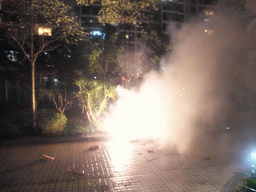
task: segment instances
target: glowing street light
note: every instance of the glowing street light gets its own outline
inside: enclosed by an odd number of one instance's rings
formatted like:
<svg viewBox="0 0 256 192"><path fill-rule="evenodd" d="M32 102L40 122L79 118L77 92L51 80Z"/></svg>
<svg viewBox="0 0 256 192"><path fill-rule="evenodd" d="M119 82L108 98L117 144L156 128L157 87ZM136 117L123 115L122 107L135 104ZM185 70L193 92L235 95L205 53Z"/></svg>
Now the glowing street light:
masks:
<svg viewBox="0 0 256 192"><path fill-rule="evenodd" d="M38 27L38 35L43 36L51 36L52 34L52 29L49 27Z"/></svg>

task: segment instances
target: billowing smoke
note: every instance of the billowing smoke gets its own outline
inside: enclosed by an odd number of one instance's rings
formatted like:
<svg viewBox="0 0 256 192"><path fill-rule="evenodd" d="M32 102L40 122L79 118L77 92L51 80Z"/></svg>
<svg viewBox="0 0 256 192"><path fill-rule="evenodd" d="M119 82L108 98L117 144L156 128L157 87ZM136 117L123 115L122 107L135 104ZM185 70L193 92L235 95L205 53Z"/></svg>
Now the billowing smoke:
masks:
<svg viewBox="0 0 256 192"><path fill-rule="evenodd" d="M193 143L211 131L218 129L223 130L227 127L234 127L243 121L240 111L243 107L248 109L248 106L242 105L252 98L248 96L254 93L253 86L255 79L255 68L252 61L255 58L249 58L248 55L252 49L251 38L246 28L241 21L239 15L233 14L219 14L206 21L199 17L198 19L185 24L181 29L169 30L174 46L171 52L161 59L161 73L157 72L152 72L144 76L139 91L130 89L117 88L119 97L114 106L111 106L111 113L105 124L107 130L115 136L120 138L129 140L143 138L152 138L159 142L159 146L176 146L180 153L186 152L193 149ZM204 142L201 138L200 141Z"/></svg>

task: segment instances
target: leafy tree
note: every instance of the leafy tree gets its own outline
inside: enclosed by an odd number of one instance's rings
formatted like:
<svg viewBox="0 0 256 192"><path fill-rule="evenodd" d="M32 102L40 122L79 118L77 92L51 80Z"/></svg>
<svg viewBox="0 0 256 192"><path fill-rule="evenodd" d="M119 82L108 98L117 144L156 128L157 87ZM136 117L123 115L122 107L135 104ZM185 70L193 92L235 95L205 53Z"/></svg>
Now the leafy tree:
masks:
<svg viewBox="0 0 256 192"><path fill-rule="evenodd" d="M59 113L63 115L67 106L72 104L71 100L68 98L66 89L64 88L63 90L59 89L43 89L42 88L40 97L43 98L45 96L47 96L49 100L53 102L55 106L55 107L59 112Z"/></svg>
<svg viewBox="0 0 256 192"><path fill-rule="evenodd" d="M106 111L108 104L109 100L114 98L116 94L114 86L105 84L99 80L90 80L85 77L82 77L74 82L79 87L79 91L77 95L83 113L85 112L89 121L95 124L99 122Z"/></svg>
<svg viewBox="0 0 256 192"><path fill-rule="evenodd" d="M91 74L96 74L94 75L99 76L104 80L102 81L106 83L107 77L111 77L114 74L120 69L117 58L123 51L123 47L119 45L118 44L117 39L117 35L115 34L110 37L110 39L102 40L98 43L97 44L93 43L91 46L92 50L88 57L89 57L89 69Z"/></svg>
<svg viewBox="0 0 256 192"><path fill-rule="evenodd" d="M144 30L142 30L141 37L138 39L143 46L143 43L146 47L145 49L146 59L145 57L146 61L148 59L154 64L156 68L159 68L160 64L160 57L167 52L171 50L171 45L167 42L169 42L167 38L166 37L162 35L162 36L155 31L152 31L148 32Z"/></svg>
<svg viewBox="0 0 256 192"><path fill-rule="evenodd" d="M32 104L33 124L33 128L36 129L36 107L35 84L35 68L36 62L40 54L43 52L51 51L59 46L60 41L65 40L68 42L73 42L78 41L78 37L84 36L85 34L82 29L74 14L70 12L71 7L66 5L60 0L31 0L29 1L21 0L15 2L20 4L16 7L20 8L20 13L17 17L17 25L11 25L11 23L7 23L2 26L6 29L7 35L12 43L21 49L31 64L32 80ZM48 27L44 29L39 27ZM19 31L19 35L17 35L17 31ZM19 26L19 29L16 27Z"/></svg>
<svg viewBox="0 0 256 192"><path fill-rule="evenodd" d="M145 21L151 19L147 15L147 10L154 11L157 9L160 0L100 0L102 1L96 0L77 0L78 4L82 4L87 6L91 3L101 3L102 7L98 14L100 22L106 24L118 25L123 23L125 28L125 33L129 38L125 37L126 45L130 44L131 39L127 33L132 28L130 28L133 24L137 25ZM150 46L151 48L146 50L150 53L146 55L149 56L152 50L154 53L158 53L153 55L156 57L150 59L157 65L159 65L160 52L164 49L157 50L157 48L162 48L161 43L166 42L159 38L158 34L153 34L153 32L148 35L156 39L152 41L158 46L153 49L151 45ZM135 61L138 55L128 53L122 57L128 57L129 54L129 58L133 57ZM120 65L127 66L126 60ZM95 52L94 55L99 54L99 52ZM129 63L129 67L131 64L135 65L135 63ZM143 38L149 40L149 37ZM127 51L129 48L127 45ZM128 72L126 69L125 72ZM133 71L135 70L128 70Z"/></svg>
<svg viewBox="0 0 256 192"><path fill-rule="evenodd" d="M155 9L157 6L160 0L101 0L100 2L102 6L102 7L98 14L99 16L99 21L103 23L106 23L114 25L121 23L137 24L141 18L145 17L143 10L144 11L148 9ZM77 0L78 4L83 4L87 6L91 3L99 2L99 0Z"/></svg>

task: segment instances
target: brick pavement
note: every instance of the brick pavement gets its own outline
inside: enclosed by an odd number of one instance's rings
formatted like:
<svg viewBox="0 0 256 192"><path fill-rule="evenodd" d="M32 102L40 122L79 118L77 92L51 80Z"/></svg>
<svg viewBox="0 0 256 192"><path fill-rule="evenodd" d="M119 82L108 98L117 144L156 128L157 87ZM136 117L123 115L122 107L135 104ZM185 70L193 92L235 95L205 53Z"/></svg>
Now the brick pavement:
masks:
<svg viewBox="0 0 256 192"><path fill-rule="evenodd" d="M175 192L200 191L207 192L228 191L232 191L232 187L229 183L233 184L232 179L239 178L237 173L243 172L244 168L240 162L239 158L232 153L224 155L201 156L193 155L180 155L170 150L157 149L140 141L132 142L121 145L112 140L105 140L103 141L87 141L60 143L32 144L1 147L0 150L1 159L0 164L0 192L11 191L61 192L70 191L74 192L85 191L135 191L156 192L171 191ZM84 171L84 175L67 172L73 168L77 168ZM53 160L42 160L42 153L56 158ZM99 145L101 147L96 150L89 150L89 146ZM154 151L151 153L147 151L150 147Z"/></svg>

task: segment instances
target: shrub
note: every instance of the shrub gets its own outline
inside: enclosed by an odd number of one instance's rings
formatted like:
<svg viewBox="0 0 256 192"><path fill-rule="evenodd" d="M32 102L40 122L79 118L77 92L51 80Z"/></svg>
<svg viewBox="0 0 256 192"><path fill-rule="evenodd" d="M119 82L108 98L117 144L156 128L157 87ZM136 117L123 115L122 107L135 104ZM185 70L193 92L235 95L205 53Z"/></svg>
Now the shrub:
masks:
<svg viewBox="0 0 256 192"><path fill-rule="evenodd" d="M54 110L48 109L42 109L38 114L38 126L41 130L43 134L57 134L61 133L64 129L67 123L67 119L66 116L59 113Z"/></svg>
<svg viewBox="0 0 256 192"><path fill-rule="evenodd" d="M8 113L2 115L0 119L1 127L0 135L0 139L19 137L30 135L36 133L32 130L31 123L31 111L28 109L21 109L23 110L19 110ZM67 122L67 119L65 115L62 115L55 110L43 108L37 111L37 125L41 132L45 134L56 134L61 133L64 129Z"/></svg>
<svg viewBox="0 0 256 192"><path fill-rule="evenodd" d="M81 134L85 134L85 124L82 122L68 122L67 126L65 128L64 133L67 135L72 135Z"/></svg>
<svg viewBox="0 0 256 192"><path fill-rule="evenodd" d="M45 129L46 133L59 133L63 131L66 125L67 121L67 120L66 116L60 113L56 113L55 117L52 118L46 125Z"/></svg>
<svg viewBox="0 0 256 192"><path fill-rule="evenodd" d="M92 132L100 131L102 126L100 125L103 124L99 121L94 121L96 122L89 122L87 126L88 129Z"/></svg>
<svg viewBox="0 0 256 192"><path fill-rule="evenodd" d="M64 130L64 133L67 135L74 135L81 134L85 135L91 132L92 131L90 126L88 126L88 122L86 122L80 119L69 119L67 124Z"/></svg>

